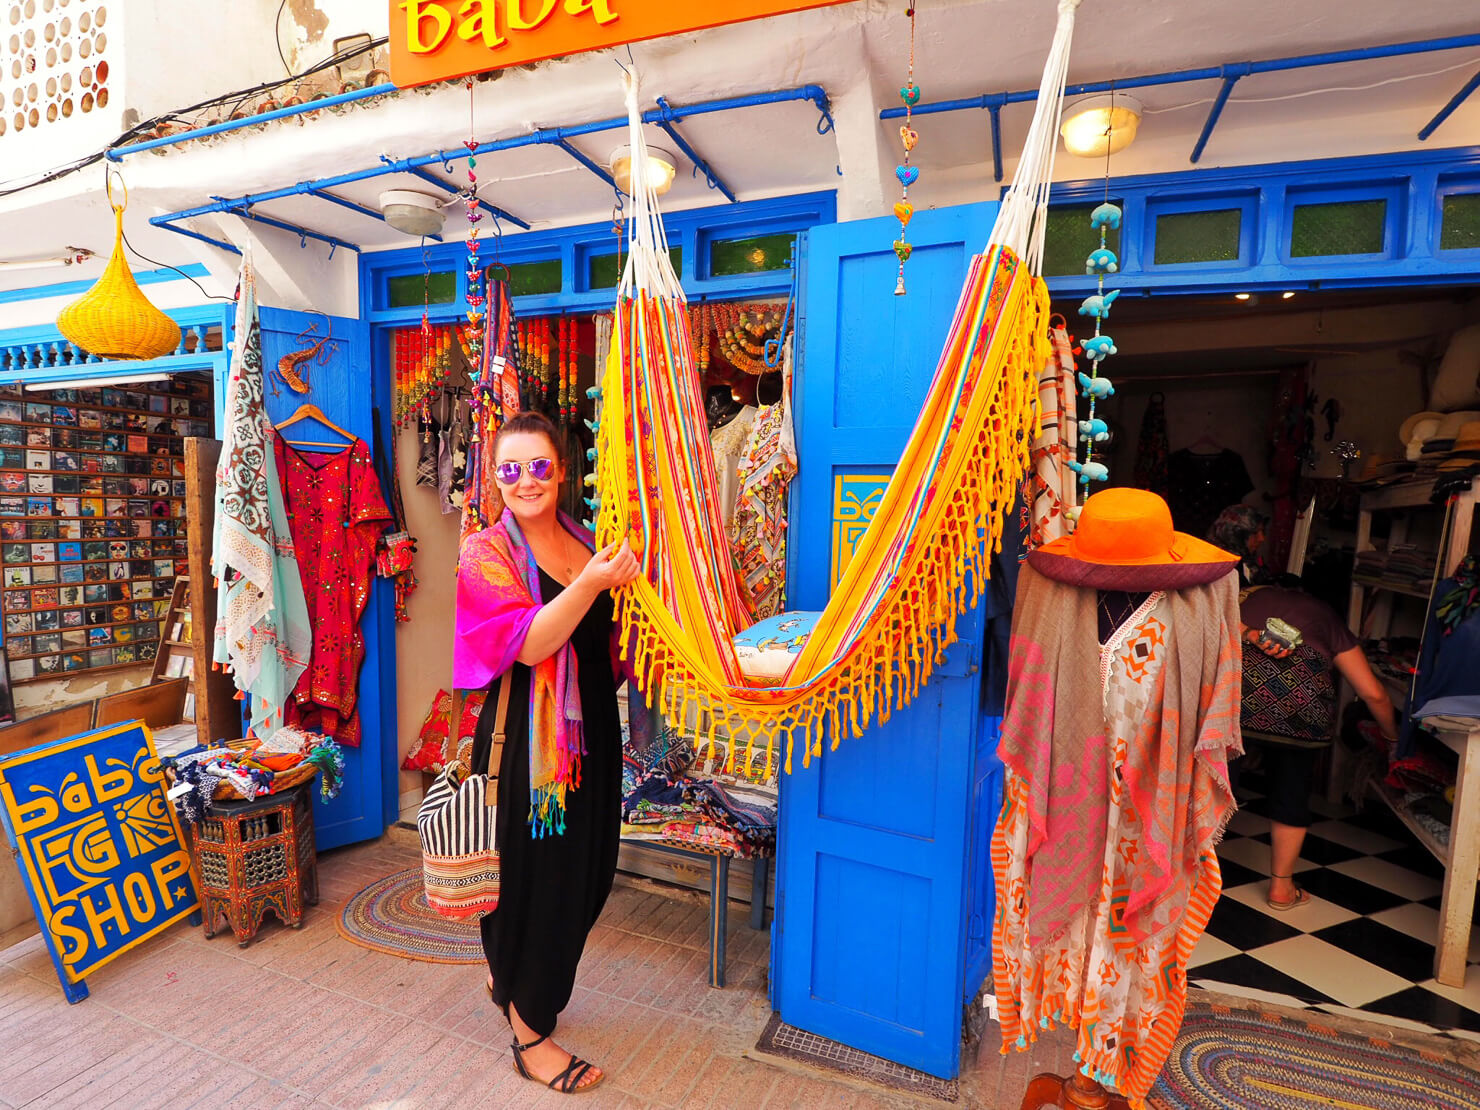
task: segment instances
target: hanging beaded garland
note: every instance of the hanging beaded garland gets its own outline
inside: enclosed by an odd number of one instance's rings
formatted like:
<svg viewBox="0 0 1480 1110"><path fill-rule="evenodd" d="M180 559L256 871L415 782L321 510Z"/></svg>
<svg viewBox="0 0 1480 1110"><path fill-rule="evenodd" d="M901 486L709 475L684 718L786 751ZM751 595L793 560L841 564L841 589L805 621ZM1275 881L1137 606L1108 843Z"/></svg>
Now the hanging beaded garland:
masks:
<svg viewBox="0 0 1480 1110"><path fill-rule="evenodd" d="M899 237L891 244L898 259L898 271L895 295L905 295L904 267L912 252L912 246L907 239L907 227L913 215L913 207L909 200L909 188L919 177L919 168L911 164L911 155L919 136L912 126L912 109L919 99L922 91L914 82L916 13L914 0L909 0L907 11L910 27L910 44L907 83L898 91L905 108L905 121L899 132L904 152L902 163L896 166L895 172L902 189L901 200L893 206L893 212L900 224Z"/></svg>
<svg viewBox="0 0 1480 1110"><path fill-rule="evenodd" d="M397 426L403 426L419 415L424 417L451 380L457 364L453 344L460 342L452 326L428 324L424 326L397 330L393 335L394 359L396 369L393 419Z"/></svg>
<svg viewBox="0 0 1480 1110"><path fill-rule="evenodd" d="M562 424L567 421L571 398L571 390L567 377L569 343L568 318L561 315L558 319L558 346L557 350L558 390L557 394L558 420Z"/></svg>
<svg viewBox="0 0 1480 1110"><path fill-rule="evenodd" d="M467 240L467 265L466 270L467 286L468 322L467 345L470 364L481 369L483 307L485 303L483 272L479 262L478 224L482 218L477 195L476 152L477 144L473 124L473 82L470 78L466 83L469 96L469 137L465 144L468 150L467 169L468 184L463 193L463 201L470 230Z"/></svg>
<svg viewBox="0 0 1480 1110"><path fill-rule="evenodd" d="M1083 353L1090 363L1090 374L1080 372L1078 376L1082 394L1089 402L1088 419L1078 421L1079 440L1086 445L1084 462L1071 461L1068 465L1079 474L1079 483L1088 486L1092 481L1108 481L1108 468L1094 459L1095 445L1108 439L1108 425L1096 415L1097 402L1114 395L1113 382L1100 373L1102 361L1118 352L1113 338L1102 330L1103 323L1121 290L1105 291L1106 275L1118 272L1118 258L1108 246L1108 231L1121 227L1122 209L1109 201L1109 156L1106 152L1105 200L1091 211L1090 227L1099 232L1099 247L1091 252L1085 263L1086 274L1097 278L1097 292L1084 299L1078 311L1079 315L1094 318L1094 335L1080 344Z"/></svg>
<svg viewBox="0 0 1480 1110"><path fill-rule="evenodd" d="M784 307L775 305L749 305L722 304L713 307L720 354L736 368L749 375L759 376L773 371L777 368L768 365L765 358L767 341L779 338L783 327Z"/></svg>

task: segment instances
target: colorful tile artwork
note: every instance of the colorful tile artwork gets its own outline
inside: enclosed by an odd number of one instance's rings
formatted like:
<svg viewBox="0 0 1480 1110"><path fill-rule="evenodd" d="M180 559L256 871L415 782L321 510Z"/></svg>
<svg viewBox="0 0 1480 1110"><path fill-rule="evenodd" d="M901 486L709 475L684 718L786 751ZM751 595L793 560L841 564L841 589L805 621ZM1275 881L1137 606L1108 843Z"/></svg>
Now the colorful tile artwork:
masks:
<svg viewBox="0 0 1480 1110"><path fill-rule="evenodd" d="M175 575L186 572L183 437L211 435L212 387L205 379L178 377L170 381L128 387L21 394L19 386L0 386L0 617L11 680L21 682L87 670L153 660Z"/></svg>

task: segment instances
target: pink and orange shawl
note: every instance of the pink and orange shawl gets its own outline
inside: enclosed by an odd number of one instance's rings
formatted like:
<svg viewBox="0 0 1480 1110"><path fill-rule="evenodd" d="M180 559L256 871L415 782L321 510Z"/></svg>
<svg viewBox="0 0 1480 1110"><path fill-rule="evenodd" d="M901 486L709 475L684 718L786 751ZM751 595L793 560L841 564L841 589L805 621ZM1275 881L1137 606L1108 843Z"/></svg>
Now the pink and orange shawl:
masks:
<svg viewBox="0 0 1480 1110"><path fill-rule="evenodd" d="M513 666L530 627L541 608L538 567L513 515L505 508L498 523L464 538L459 555L452 685L458 689L482 689ZM579 787L581 758L585 753L576 653L568 641L554 655L533 666L530 692L529 731L531 807L529 818L534 837L564 833L566 793ZM561 525L590 549L594 549L592 534L562 513Z"/></svg>

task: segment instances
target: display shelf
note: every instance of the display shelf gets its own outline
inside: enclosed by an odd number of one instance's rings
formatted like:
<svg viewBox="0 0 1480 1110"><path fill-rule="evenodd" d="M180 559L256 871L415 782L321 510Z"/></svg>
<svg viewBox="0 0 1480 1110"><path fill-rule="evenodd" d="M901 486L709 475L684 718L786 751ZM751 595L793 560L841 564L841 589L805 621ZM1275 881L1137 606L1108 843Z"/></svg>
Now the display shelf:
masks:
<svg viewBox="0 0 1480 1110"><path fill-rule="evenodd" d="M1450 852L1448 845L1440 841L1427 829L1414 818L1395 791L1379 780L1373 779L1371 785L1371 793L1386 806L1439 862L1447 866Z"/></svg>
<svg viewBox="0 0 1480 1110"><path fill-rule="evenodd" d="M1408 585L1370 576L1353 575L1352 582L1365 587L1428 600L1430 592L1429 588Z"/></svg>

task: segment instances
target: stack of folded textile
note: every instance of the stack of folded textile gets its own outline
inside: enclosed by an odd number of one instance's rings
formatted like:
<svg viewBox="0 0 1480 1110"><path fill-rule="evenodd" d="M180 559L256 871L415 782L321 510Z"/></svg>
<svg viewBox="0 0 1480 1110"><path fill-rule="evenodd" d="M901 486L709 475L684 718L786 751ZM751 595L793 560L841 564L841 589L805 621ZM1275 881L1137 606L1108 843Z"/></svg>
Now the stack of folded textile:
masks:
<svg viewBox="0 0 1480 1110"><path fill-rule="evenodd" d="M1390 584L1426 589L1432 584L1433 573L1437 558L1434 552L1422 550L1413 544L1402 543L1391 545L1381 577Z"/></svg>
<svg viewBox="0 0 1480 1110"><path fill-rule="evenodd" d="M643 774L624 798L622 835L631 838L682 840L723 847L743 858L774 854L777 816L775 795L765 789L721 784L654 769Z"/></svg>
<svg viewBox="0 0 1480 1110"><path fill-rule="evenodd" d="M223 747L202 750L160 762L174 783L169 792L184 823L193 824L202 819L213 801L250 800L301 784L320 773L322 797L327 801L336 796L343 782L344 760L341 748L331 737L285 726L264 741L252 738Z"/></svg>
<svg viewBox="0 0 1480 1110"><path fill-rule="evenodd" d="M1366 578L1381 578L1387 561L1387 551L1378 547L1358 552L1355 556L1353 570L1354 575Z"/></svg>

